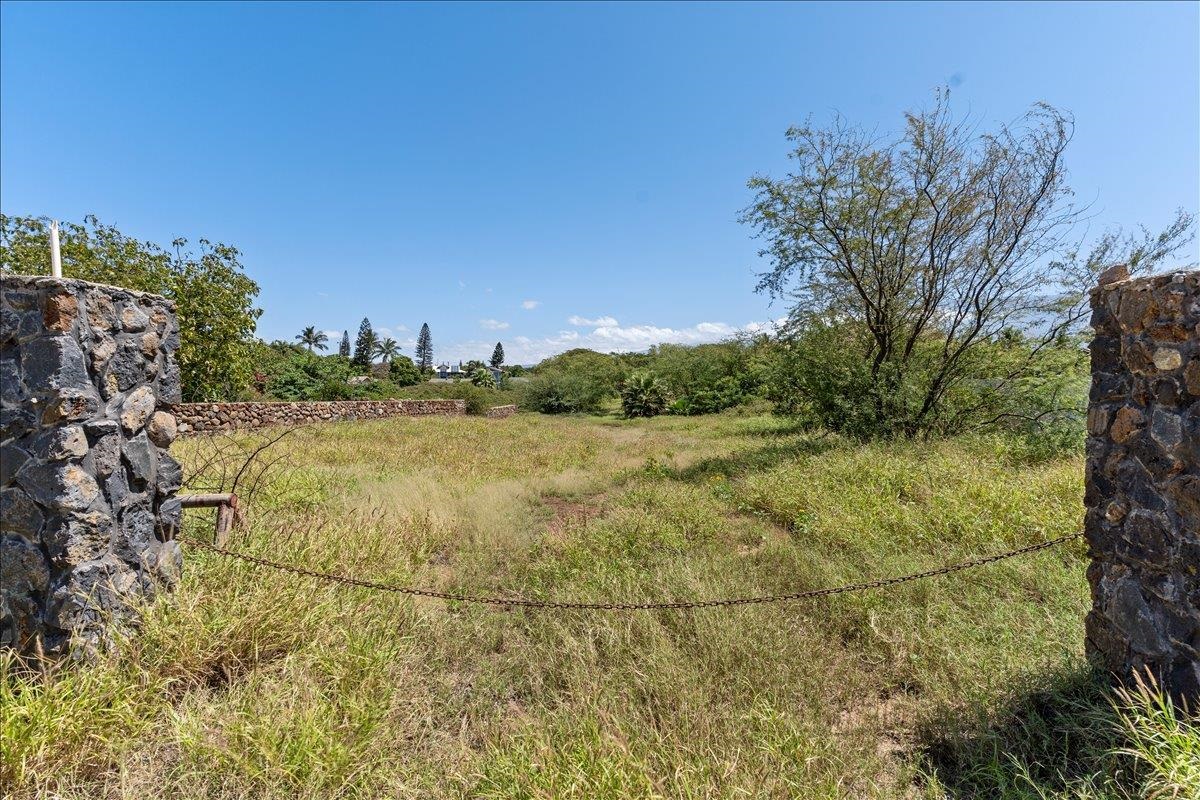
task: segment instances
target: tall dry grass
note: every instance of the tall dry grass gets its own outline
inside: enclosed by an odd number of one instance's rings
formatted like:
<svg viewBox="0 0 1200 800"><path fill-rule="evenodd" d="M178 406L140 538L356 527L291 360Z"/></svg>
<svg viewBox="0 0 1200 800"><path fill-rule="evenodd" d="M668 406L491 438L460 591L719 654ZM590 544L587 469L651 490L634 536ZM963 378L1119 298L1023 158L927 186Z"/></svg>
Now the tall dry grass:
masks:
<svg viewBox="0 0 1200 800"><path fill-rule="evenodd" d="M1195 775L1173 767L1195 742L1194 727L1134 702L1115 708L1081 662L1081 621L1088 604L1083 550L1073 545L971 572L883 591L777 606L613 614L485 608L404 598L272 572L191 550L178 590L147 610L140 632L94 666L29 677L3 662L3 782L13 796L108 797L949 797L1132 796L1158 778L1186 788ZM632 422L524 415L508 420L397 420L312 427L279 441L276 480L265 482L232 546L251 554L379 581L524 597L631 600L710 597L788 591L916 570L1073 531L1080 524L1081 458L1031 461L1004 439L860 446L800 432L770 417L715 417ZM190 441L177 448L184 461L203 466L205 443ZM205 536L211 520L196 516L187 534Z"/></svg>

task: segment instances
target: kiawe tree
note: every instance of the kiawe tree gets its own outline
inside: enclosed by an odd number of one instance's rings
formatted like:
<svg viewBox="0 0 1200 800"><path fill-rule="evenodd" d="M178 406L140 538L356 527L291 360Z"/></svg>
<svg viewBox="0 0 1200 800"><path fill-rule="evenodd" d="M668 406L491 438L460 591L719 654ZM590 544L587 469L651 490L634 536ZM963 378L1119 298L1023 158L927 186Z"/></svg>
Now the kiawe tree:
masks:
<svg viewBox="0 0 1200 800"><path fill-rule="evenodd" d="M815 413L821 423L836 428L855 419L865 435L952 432L997 418L1041 413L1019 405L1029 396L1026 383L1058 358L1086 356L1071 336L1082 329L1087 311L1087 291L1103 268L1126 261L1136 271L1148 271L1192 239L1193 217L1181 211L1162 234L1134 237L1108 233L1085 256L1074 236L1082 211L1073 203L1063 159L1074 130L1071 118L1049 105L1037 104L1015 123L988 134L952 117L944 91L930 109L908 114L904 133L890 142L840 119L826 129L806 125L788 130L793 167L784 178L754 177L748 185L758 193L742 217L766 244L759 253L771 262L757 289L792 301L784 394ZM1009 330L1022 332L1021 348L1001 350L1001 337Z"/></svg>
<svg viewBox="0 0 1200 800"><path fill-rule="evenodd" d="M423 372L431 370L433 365L433 352L431 335L428 323L424 323L421 328L418 336L415 354L418 368Z"/></svg>
<svg viewBox="0 0 1200 800"><path fill-rule="evenodd" d="M316 330L315 326L307 326L295 338L312 353L314 349L323 350L327 349L328 336L324 332Z"/></svg>
<svg viewBox="0 0 1200 800"><path fill-rule="evenodd" d="M497 342L490 360L490 365L495 368L499 368L503 365L505 357L504 350L501 343Z"/></svg>
<svg viewBox="0 0 1200 800"><path fill-rule="evenodd" d="M368 319L364 318L361 324L356 341L352 360L352 364L362 372L368 371L371 366L377 338Z"/></svg>
<svg viewBox="0 0 1200 800"><path fill-rule="evenodd" d="M342 338L339 347L339 357L348 358L351 356L351 344L348 332L344 330Z"/></svg>

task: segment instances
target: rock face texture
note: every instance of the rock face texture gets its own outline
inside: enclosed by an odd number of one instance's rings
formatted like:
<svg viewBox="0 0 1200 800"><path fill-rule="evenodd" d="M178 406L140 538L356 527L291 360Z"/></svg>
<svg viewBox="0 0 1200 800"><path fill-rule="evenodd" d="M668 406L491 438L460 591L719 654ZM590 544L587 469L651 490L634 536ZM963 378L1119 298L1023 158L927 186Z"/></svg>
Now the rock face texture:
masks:
<svg viewBox="0 0 1200 800"><path fill-rule="evenodd" d="M53 655L64 653L74 633L87 648L104 644L106 625L131 619L138 601L175 582L182 562L177 543L168 540L179 520L180 465L166 452L176 427L166 405L180 400L180 377L175 355L179 331L172 303L161 297L81 281L3 274L0 283L0 646Z"/></svg>
<svg viewBox="0 0 1200 800"><path fill-rule="evenodd" d="M490 407L485 415L486 418L501 419L510 417L516 414L518 410L517 405L503 405Z"/></svg>
<svg viewBox="0 0 1200 800"><path fill-rule="evenodd" d="M361 420L401 416L447 416L464 415L466 411L466 400L418 400L394 399L390 400L270 402L194 403L176 405L171 408L181 433L194 433L273 426L286 426L344 420Z"/></svg>
<svg viewBox="0 0 1200 800"><path fill-rule="evenodd" d="M1094 605L1086 620L1086 649L1095 662L1123 679L1149 668L1163 687L1195 708L1200 697L1200 271L1113 282L1092 291L1092 378L1088 426L1085 529L1093 560L1088 572Z"/></svg>

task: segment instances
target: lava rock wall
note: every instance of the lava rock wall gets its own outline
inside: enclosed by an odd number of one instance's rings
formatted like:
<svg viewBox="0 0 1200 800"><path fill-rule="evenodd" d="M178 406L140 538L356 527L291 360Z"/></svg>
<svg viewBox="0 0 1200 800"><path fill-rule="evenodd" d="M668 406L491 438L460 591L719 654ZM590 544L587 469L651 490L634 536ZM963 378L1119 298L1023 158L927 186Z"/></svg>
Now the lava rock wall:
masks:
<svg viewBox="0 0 1200 800"><path fill-rule="evenodd" d="M1086 649L1096 663L1124 680L1147 670L1177 698L1187 698L1194 710L1200 697L1200 271L1106 282L1092 292L1092 380L1088 421L1085 530L1093 560L1088 573L1094 605L1086 620Z"/></svg>
<svg viewBox="0 0 1200 800"><path fill-rule="evenodd" d="M177 427L168 405L180 401L180 376L175 354L180 340L173 303L161 297L82 281L3 274L0 283L0 646L53 655L64 653L74 634L87 648L105 644L107 626L134 619L137 603L177 579L182 557L172 537L180 518L180 465L167 453Z"/></svg>

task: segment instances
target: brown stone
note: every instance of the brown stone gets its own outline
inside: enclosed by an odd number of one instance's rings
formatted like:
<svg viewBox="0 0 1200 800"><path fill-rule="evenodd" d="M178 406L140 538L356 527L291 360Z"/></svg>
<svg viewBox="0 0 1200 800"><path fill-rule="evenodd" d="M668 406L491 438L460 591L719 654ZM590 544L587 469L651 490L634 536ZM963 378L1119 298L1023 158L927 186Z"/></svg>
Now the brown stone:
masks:
<svg viewBox="0 0 1200 800"><path fill-rule="evenodd" d="M163 448L169 447L177 435L177 423L174 415L163 411L156 411L151 417L147 425L147 435L154 444Z"/></svg>
<svg viewBox="0 0 1200 800"><path fill-rule="evenodd" d="M70 329L78 315L78 303L74 295L64 292L58 292L47 296L43 316L43 320L47 329L58 332L64 332Z"/></svg>
<svg viewBox="0 0 1200 800"><path fill-rule="evenodd" d="M1097 285L1102 286L1126 280L1130 277L1128 267L1124 264L1118 264L1107 269L1101 272L1097 278Z"/></svg>
<svg viewBox="0 0 1200 800"><path fill-rule="evenodd" d="M1187 392L1194 397L1200 397L1200 358L1192 358L1184 370L1184 381Z"/></svg>
<svg viewBox="0 0 1200 800"><path fill-rule="evenodd" d="M88 293L86 297L86 306L89 325L95 331L107 331L113 328L115 320L113 300L105 292L94 290Z"/></svg>
<svg viewBox="0 0 1200 800"><path fill-rule="evenodd" d="M1110 435L1113 440L1120 443L1126 442L1140 430L1144 423L1144 416L1138 409L1128 406L1123 406L1117 413L1110 430Z"/></svg>
<svg viewBox="0 0 1200 800"><path fill-rule="evenodd" d="M121 405L120 421L125 430L129 433L133 433L140 429L150 417L155 410L156 400L152 390L146 386L140 386L132 391Z"/></svg>
<svg viewBox="0 0 1200 800"><path fill-rule="evenodd" d="M140 347L142 353L149 359L155 359L160 346L160 340L158 335L153 332L147 332L142 336Z"/></svg>

